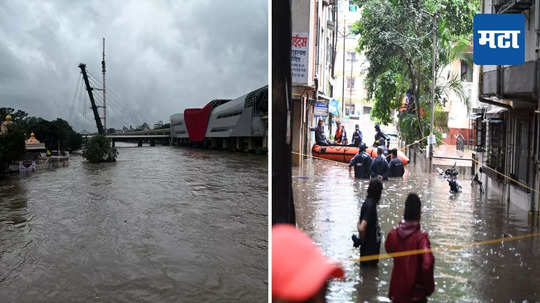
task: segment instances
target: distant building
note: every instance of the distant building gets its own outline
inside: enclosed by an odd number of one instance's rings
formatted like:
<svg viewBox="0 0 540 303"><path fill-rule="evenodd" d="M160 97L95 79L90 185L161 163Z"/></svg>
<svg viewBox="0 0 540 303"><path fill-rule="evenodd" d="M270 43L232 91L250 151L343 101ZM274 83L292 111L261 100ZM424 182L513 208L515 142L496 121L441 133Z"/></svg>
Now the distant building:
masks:
<svg viewBox="0 0 540 303"><path fill-rule="evenodd" d="M367 91L364 85L365 76L368 65L368 60L362 54L355 52L358 45L358 37L351 33L351 29L355 22L361 18L361 14L360 10L356 5L352 5L349 0L338 0L339 8L338 13L339 21L338 36L336 48L335 74L336 78L334 95L337 100L344 102L344 106L340 102L339 111L345 111L345 117L356 119L363 114L368 114L371 109L370 105L366 103Z"/></svg>
<svg viewBox="0 0 540 303"><path fill-rule="evenodd" d="M163 121L159 120L161 121L156 121L158 122L154 123L153 129L158 129L162 127L163 127Z"/></svg>
<svg viewBox="0 0 540 303"><path fill-rule="evenodd" d="M477 114L475 122L477 154L481 165L489 167L483 169L484 174L483 182L489 193L522 209L533 211L538 211L538 194L517 183L518 182L540 192L540 59L540 0L522 1L500 0L484 0L482 9L482 13L507 14L523 14L525 18L525 63L521 65L505 66L490 66L486 65L481 67L479 86L479 101L485 105ZM500 174L510 177L516 181L501 176ZM490 169L496 170L499 174Z"/></svg>
<svg viewBox="0 0 540 303"><path fill-rule="evenodd" d="M465 101L459 98L456 94L451 92L446 100L443 100L444 105L444 109L447 114L448 119L447 124L448 129L446 136L443 140L444 144L456 145L456 139L459 135L463 136L467 145L474 145L474 112L480 111L481 104L478 100L478 92L479 66L475 65L471 66L464 60L458 59L453 62L444 68L438 81L444 81L456 77L462 82L464 95L468 100L468 107ZM469 50L472 59L472 45Z"/></svg>
<svg viewBox="0 0 540 303"><path fill-rule="evenodd" d="M292 91L293 107L292 148L295 153L308 153L315 139L308 128L315 126L318 118L328 120L328 112L323 109L334 95L334 88L336 80L334 73L335 54L337 38L337 1L319 0L292 0L291 5L292 27L291 71L293 84ZM315 112L316 103L321 110Z"/></svg>

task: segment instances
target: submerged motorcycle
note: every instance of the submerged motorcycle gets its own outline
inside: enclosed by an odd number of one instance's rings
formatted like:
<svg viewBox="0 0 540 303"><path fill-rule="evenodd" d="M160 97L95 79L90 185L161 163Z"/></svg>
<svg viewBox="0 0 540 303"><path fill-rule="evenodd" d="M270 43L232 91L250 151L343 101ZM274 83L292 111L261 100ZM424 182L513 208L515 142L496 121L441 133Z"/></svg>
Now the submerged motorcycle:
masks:
<svg viewBox="0 0 540 303"><path fill-rule="evenodd" d="M456 162L452 167L445 170L444 171L438 167L436 168L440 175L443 175L446 180L447 180L450 187L450 191L448 191L452 194L456 193L461 192L461 188L462 188L457 181L458 170L456 168Z"/></svg>
<svg viewBox="0 0 540 303"><path fill-rule="evenodd" d="M462 188L457 181L458 170L456 168L456 163L454 163L453 167L449 168L444 171L444 176L446 180L447 180L450 187L450 193L452 194L460 192Z"/></svg>

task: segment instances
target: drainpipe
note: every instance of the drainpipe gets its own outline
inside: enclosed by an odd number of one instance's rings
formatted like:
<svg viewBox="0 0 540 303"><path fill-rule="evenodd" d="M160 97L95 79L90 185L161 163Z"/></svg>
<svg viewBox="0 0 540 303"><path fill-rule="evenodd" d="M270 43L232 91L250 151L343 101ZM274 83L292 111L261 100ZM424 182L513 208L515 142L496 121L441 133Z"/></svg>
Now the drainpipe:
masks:
<svg viewBox="0 0 540 303"><path fill-rule="evenodd" d="M535 20L536 42L536 50L535 48L536 56L536 96L538 100L538 108L535 113L536 127L536 149L535 153L536 163L536 172L533 176L533 183L537 191L535 195L534 191L531 206L531 210L535 211L534 207L536 204L536 214L540 216L540 83L539 85L540 77L540 0L535 0Z"/></svg>

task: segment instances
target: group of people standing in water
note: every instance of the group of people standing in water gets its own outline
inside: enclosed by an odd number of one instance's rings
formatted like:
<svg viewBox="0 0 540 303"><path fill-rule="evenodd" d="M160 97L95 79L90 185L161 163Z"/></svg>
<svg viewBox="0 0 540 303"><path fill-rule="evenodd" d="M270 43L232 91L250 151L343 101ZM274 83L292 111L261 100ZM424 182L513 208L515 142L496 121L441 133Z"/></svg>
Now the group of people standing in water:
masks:
<svg viewBox="0 0 540 303"><path fill-rule="evenodd" d="M324 134L324 125L323 120L319 120L317 127L311 129L315 134L316 144L321 146L336 145L342 145L360 148L349 164L349 171L354 167L355 178L363 178L367 179L372 178L379 177L386 181L390 177L402 177L404 173L404 165L397 155L397 149L393 149L388 153L389 138L380 128L378 124L375 125L375 135L374 148L377 148L377 155L374 159L366 152L367 146L363 141L363 135L357 123L355 130L352 136L352 144L348 144L347 134L343 125L338 120L336 132L334 138L334 145L329 141Z"/></svg>
<svg viewBox="0 0 540 303"><path fill-rule="evenodd" d="M334 278L344 278L345 273L342 267L337 263L331 262L320 250L306 234L292 225L283 224L273 226L272 235L272 290L273 302L279 303L294 302L326 302L326 294L328 290L329 281ZM434 292L434 257L431 251L429 236L420 226L421 214L421 201L418 195L410 192L404 203L404 211L403 220L388 233L384 245L387 253L411 252L398 256L394 256L393 266L390 281L388 297L393 302L427 302L427 298ZM353 235L353 247L360 247L361 266L377 266L383 234L379 225L377 209L383 189L383 184L380 179L376 178L370 181L367 191L367 196L362 205L359 219L357 225L358 235ZM362 258L370 255L369 259Z"/></svg>

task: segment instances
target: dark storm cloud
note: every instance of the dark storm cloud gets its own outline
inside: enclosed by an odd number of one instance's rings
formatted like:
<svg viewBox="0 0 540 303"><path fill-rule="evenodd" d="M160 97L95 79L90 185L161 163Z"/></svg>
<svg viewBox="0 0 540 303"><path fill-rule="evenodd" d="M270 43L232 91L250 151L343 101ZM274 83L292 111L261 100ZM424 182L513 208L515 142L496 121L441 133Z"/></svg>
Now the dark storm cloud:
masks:
<svg viewBox="0 0 540 303"><path fill-rule="evenodd" d="M88 98L84 90L77 93L76 89L80 75L77 65L83 61L92 75L101 81L101 38L106 37L107 85L111 90L108 96L110 126L167 120L170 114L180 112L185 108L203 106L212 98L234 98L267 84L267 0L208 1L201 0L187 1L67 1L9 1L0 3L0 105L22 109L34 115L51 119L62 117L79 127L93 127Z"/></svg>

